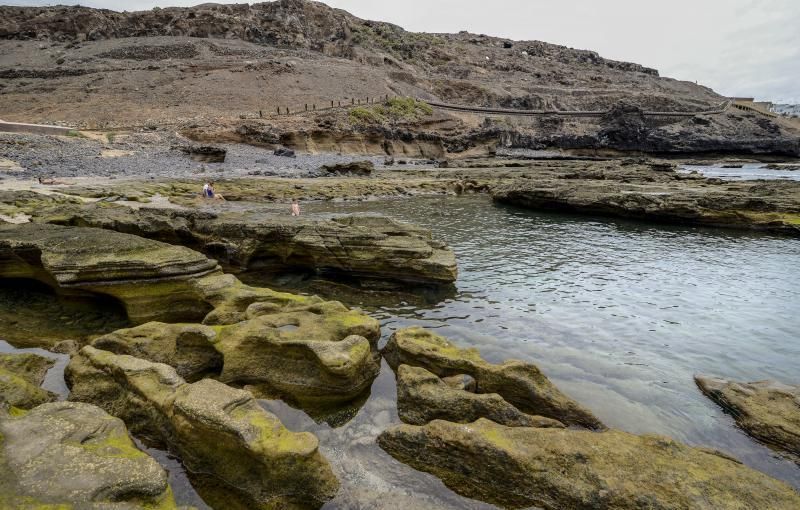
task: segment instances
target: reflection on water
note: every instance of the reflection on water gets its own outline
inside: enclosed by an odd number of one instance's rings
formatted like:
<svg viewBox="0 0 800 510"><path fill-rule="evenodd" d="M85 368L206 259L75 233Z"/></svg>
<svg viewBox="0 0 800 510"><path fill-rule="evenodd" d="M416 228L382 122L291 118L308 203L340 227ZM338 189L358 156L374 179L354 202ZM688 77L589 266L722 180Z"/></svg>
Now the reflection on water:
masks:
<svg viewBox="0 0 800 510"><path fill-rule="evenodd" d="M496 362L513 357L536 362L561 388L595 412L608 425L631 432L664 434L689 443L713 447L733 453L747 464L800 487L800 469L743 434L728 417L698 391L691 377L698 372L748 381L770 378L799 385L800 341L800 240L715 229L655 226L639 223L540 213L492 204L486 197L419 198L366 203L312 204L305 207L308 212L380 212L427 227L456 251L460 272L457 296L432 306L406 305L372 306L368 301L356 302L381 320L385 337L398 328L416 325L433 328L466 347L478 347L487 359Z"/></svg>
<svg viewBox="0 0 800 510"><path fill-rule="evenodd" d="M741 164L741 168L731 168L729 164L727 168L723 164L713 165L682 165L679 170L683 172L688 173L695 171L709 178L718 178L726 180L756 180L760 179L773 180L789 180L800 181L800 170L770 169L765 164L758 163Z"/></svg>

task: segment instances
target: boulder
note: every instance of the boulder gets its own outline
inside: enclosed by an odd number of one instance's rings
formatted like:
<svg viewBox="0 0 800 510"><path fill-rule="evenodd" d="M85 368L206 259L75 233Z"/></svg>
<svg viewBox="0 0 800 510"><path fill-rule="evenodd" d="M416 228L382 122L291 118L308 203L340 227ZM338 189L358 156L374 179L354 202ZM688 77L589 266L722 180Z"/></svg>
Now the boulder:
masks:
<svg viewBox="0 0 800 510"><path fill-rule="evenodd" d="M751 436L778 450L791 454L800 464L800 386L792 386L773 381L764 381L749 383L741 383L720 378L699 375L694 378L701 391L712 400L733 416L737 424Z"/></svg>
<svg viewBox="0 0 800 510"><path fill-rule="evenodd" d="M400 365L397 371L397 384L398 410L400 419L406 423L417 425L423 425L434 420L444 420L459 423L471 423L480 418L486 418L502 425L521 427L565 427L562 423L552 419L525 414L496 394L477 394L460 388L456 389L432 373L423 368ZM458 376L453 379L463 379Z"/></svg>
<svg viewBox="0 0 800 510"><path fill-rule="evenodd" d="M200 251L218 260L232 271L257 270L263 272L274 272L303 270L328 277L396 283L441 286L452 284L458 275L454 252L443 243L433 239L429 230L400 222L384 216L364 214L291 217L287 215L239 212L212 213L194 210L143 208L136 210L122 205L101 207L97 203L77 206L60 206L36 211L34 221L64 225L87 226L123 232Z"/></svg>
<svg viewBox="0 0 800 510"><path fill-rule="evenodd" d="M417 469L432 473L457 493L508 508L538 507L547 510L577 509L590 510L692 509L697 510L728 510L757 509L786 510L800 508L800 495L788 485L749 468L718 452L688 446L660 436L638 436L619 431L596 432L547 428L506 427L484 419L468 425L436 420L424 426L400 425L383 432L378 439L379 445L397 459Z"/></svg>
<svg viewBox="0 0 800 510"><path fill-rule="evenodd" d="M589 411L559 391L535 365L516 360L509 360L497 366L482 359L478 351L474 349L459 349L445 338L421 328L400 329L392 335L382 351L384 357L395 370L402 364L421 367L440 377L447 377L466 373L475 379L477 393L495 393L521 412L557 420L567 425L575 425L593 429L604 429L603 424Z"/></svg>
<svg viewBox="0 0 800 510"><path fill-rule="evenodd" d="M143 323L155 320L170 322L203 318L210 309L206 302L197 296L190 283L192 279L219 272L218 264L201 254L181 246L174 246L131 235L93 228L67 227L43 224L22 224L18 225L0 225L0 279L33 279L44 283L63 295L103 295L112 297L123 305L132 323Z"/></svg>
<svg viewBox="0 0 800 510"><path fill-rule="evenodd" d="M172 509L176 508L165 470L152 458L136 448L121 420L92 405L73 402L45 403L28 412L14 411L10 414L0 411L0 507L8 509L57 508L106 509L131 510L135 508Z"/></svg>
<svg viewBox="0 0 800 510"><path fill-rule="evenodd" d="M370 176L375 169L374 163L371 161L358 161L356 162L344 163L328 165L324 165L319 169L329 174L359 176Z"/></svg>
<svg viewBox="0 0 800 510"><path fill-rule="evenodd" d="M57 395L40 388L47 372L54 364L53 360L33 354L0 354L0 402L6 402L9 406L21 409L31 409L41 404L56 400Z"/></svg>
<svg viewBox="0 0 800 510"><path fill-rule="evenodd" d="M296 158L296 154L294 150L284 147L279 147L274 150L273 154L276 156L287 157L292 158Z"/></svg>
<svg viewBox="0 0 800 510"><path fill-rule="evenodd" d="M185 146L177 148L182 152L188 156L194 161L206 163L224 163L226 158L227 150L223 148L208 146Z"/></svg>
<svg viewBox="0 0 800 510"><path fill-rule="evenodd" d="M124 355L116 355L87 345L72 360L65 372L73 400L93 403L119 416L130 426L132 431L160 444L164 444L179 455L190 474L195 474L195 486L208 502L226 507L261 509L288 508L318 508L336 493L339 485L327 461L318 451L318 440L312 433L290 433L274 415L264 410L249 392L235 389L212 379L204 379L192 384L186 383L171 367Z"/></svg>

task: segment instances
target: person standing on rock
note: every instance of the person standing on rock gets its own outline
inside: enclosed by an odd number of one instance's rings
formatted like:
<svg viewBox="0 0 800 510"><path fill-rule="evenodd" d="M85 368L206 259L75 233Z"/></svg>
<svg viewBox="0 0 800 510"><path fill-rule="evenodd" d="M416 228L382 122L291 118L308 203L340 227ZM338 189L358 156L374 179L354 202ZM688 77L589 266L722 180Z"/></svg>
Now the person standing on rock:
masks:
<svg viewBox="0 0 800 510"><path fill-rule="evenodd" d="M300 206L298 201L299 200L295 198L292 202L291 207L291 215L299 217L301 213L300 212Z"/></svg>

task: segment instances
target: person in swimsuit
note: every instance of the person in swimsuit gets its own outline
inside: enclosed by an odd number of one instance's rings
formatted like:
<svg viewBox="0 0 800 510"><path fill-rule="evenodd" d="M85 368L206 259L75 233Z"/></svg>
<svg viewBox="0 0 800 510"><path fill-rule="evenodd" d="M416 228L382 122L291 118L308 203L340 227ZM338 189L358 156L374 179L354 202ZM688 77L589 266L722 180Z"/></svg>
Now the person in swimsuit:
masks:
<svg viewBox="0 0 800 510"><path fill-rule="evenodd" d="M215 183L212 181L204 185L203 190L203 194L204 198L216 199L224 201L225 200L223 196L215 192L214 187Z"/></svg>
<svg viewBox="0 0 800 510"><path fill-rule="evenodd" d="M291 215L294 216L300 216L300 208L299 203L297 199L293 199L291 207Z"/></svg>

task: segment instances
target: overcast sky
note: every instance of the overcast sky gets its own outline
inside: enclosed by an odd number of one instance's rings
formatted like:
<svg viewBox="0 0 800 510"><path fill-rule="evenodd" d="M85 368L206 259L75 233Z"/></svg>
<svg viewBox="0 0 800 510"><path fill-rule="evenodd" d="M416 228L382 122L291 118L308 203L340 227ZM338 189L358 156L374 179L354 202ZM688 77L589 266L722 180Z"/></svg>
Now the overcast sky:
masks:
<svg viewBox="0 0 800 510"><path fill-rule="evenodd" d="M386 1L365 0L326 0L326 4L347 10L362 18L392 22L412 31L455 32L462 30L517 39L540 40L598 52L604 57L635 62L659 69L662 75L699 82L725 95L750 96L781 102L800 103L800 0L674 0L670 1L620 0L405 0ZM168 5L192 5L203 2L187 0L81 0L80 5L130 11ZM0 0L0 4L34 5L73 4L70 0L58 2L35 0Z"/></svg>

